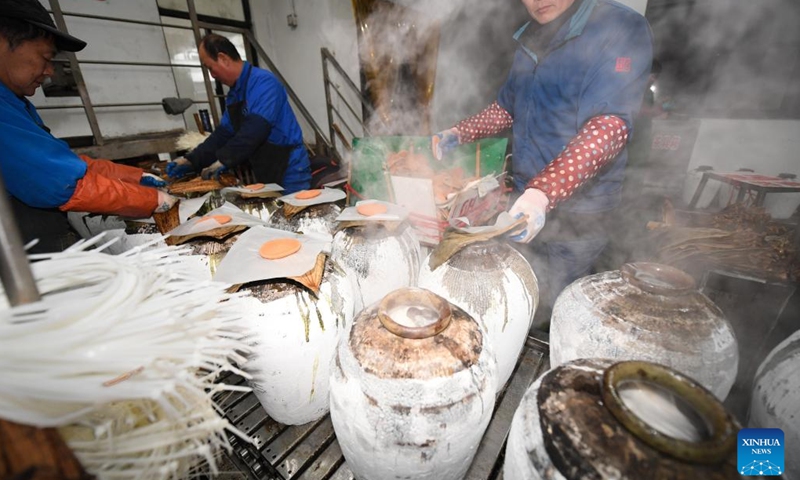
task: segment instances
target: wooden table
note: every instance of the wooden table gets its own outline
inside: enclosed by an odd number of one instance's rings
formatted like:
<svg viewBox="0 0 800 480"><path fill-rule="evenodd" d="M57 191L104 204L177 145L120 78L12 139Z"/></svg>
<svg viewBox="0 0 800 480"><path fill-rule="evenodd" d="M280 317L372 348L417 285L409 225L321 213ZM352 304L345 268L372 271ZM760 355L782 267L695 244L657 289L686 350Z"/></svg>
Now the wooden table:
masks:
<svg viewBox="0 0 800 480"><path fill-rule="evenodd" d="M743 201L747 191L751 190L757 192L754 206L763 206L764 200L768 193L777 193L800 192L800 182L785 179L778 177L757 174L745 173L719 173L711 171L705 171L691 201L688 207L691 210L695 208L709 179L711 179L730 184L739 188L736 203L740 203Z"/></svg>

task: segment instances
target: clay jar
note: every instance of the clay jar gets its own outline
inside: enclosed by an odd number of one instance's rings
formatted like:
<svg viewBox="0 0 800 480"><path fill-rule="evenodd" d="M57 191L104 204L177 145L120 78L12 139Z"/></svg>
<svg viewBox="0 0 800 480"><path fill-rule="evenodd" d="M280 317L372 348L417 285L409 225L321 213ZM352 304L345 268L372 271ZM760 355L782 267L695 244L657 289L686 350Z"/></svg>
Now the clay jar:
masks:
<svg viewBox="0 0 800 480"><path fill-rule="evenodd" d="M317 295L290 279L276 279L245 284L242 289L251 292L243 314L248 326L248 333L254 349L243 368L254 377L250 381L255 394L269 416L281 423L291 425L305 424L320 418L328 412L330 366L340 337L353 317L354 300L351 283L328 260Z"/></svg>
<svg viewBox="0 0 800 480"><path fill-rule="evenodd" d="M538 301L539 295L537 279L530 265L521 254L503 241L491 240L470 245L462 249L431 272L429 265L430 256L424 261L420 272L419 287L429 289L463 309L479 322L487 336L497 357L498 371L498 390L502 389L512 374L526 339Z"/></svg>
<svg viewBox="0 0 800 480"><path fill-rule="evenodd" d="M462 478L469 467L493 411L496 383L496 366L486 338L478 324L464 311L429 291L423 289L407 288L394 291L359 314L339 345L331 379L331 418L337 438L349 467L358 479L381 479L453 480Z"/></svg>
<svg viewBox="0 0 800 480"><path fill-rule="evenodd" d="M514 416L506 448L503 474L505 480L619 479L719 480L737 478L736 443L739 426L718 400L699 384L669 368L647 362L635 361L616 362L608 359L579 359L549 370L527 390Z"/></svg>
<svg viewBox="0 0 800 480"><path fill-rule="evenodd" d="M800 460L796 454L800 442L800 373L800 331L797 331L773 349L758 369L754 382L748 425L751 428L781 428L784 433L785 470L782 477L787 480L800 480ZM795 454L790 454L792 450Z"/></svg>
<svg viewBox="0 0 800 480"><path fill-rule="evenodd" d="M420 267L420 248L419 243L410 225L404 222L397 226L388 226L378 222L371 222L364 225L348 227L337 232L334 237L331 249L331 258L341 266L353 283L356 296L356 314L367 306L379 300L389 293L400 288L416 286Z"/></svg>
<svg viewBox="0 0 800 480"><path fill-rule="evenodd" d="M578 358L608 358L621 360L638 359L666 365L696 380L722 400L727 396L737 374L739 357L737 343L732 328L718 307L695 288L694 280L687 274L673 267L651 263L633 263L624 265L620 271L612 271L585 277L571 284L559 296L554 306L550 332L552 366L557 366Z"/></svg>

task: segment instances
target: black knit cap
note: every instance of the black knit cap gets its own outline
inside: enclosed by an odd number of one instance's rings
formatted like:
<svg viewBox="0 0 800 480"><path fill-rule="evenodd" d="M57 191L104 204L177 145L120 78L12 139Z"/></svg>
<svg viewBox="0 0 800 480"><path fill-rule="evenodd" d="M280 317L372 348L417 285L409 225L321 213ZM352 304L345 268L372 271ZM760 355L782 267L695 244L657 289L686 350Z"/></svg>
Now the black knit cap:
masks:
<svg viewBox="0 0 800 480"><path fill-rule="evenodd" d="M0 0L0 17L11 18L17 19L26 22L44 30L54 36L56 46L59 50L72 52L76 52L82 50L86 46L85 42L74 37L57 29L47 10L42 6L38 0Z"/></svg>

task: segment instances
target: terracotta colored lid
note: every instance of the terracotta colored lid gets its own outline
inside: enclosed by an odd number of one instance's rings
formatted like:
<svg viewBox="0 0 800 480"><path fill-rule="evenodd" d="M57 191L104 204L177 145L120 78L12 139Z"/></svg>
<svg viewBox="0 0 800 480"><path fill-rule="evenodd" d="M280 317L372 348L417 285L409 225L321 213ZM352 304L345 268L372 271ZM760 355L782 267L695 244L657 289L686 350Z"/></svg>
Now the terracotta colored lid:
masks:
<svg viewBox="0 0 800 480"><path fill-rule="evenodd" d="M272 260L284 258L293 254L300 250L301 246L301 242L299 240L291 238L284 238L282 239L277 239L265 242L259 249L259 255L263 258L270 260Z"/></svg>
<svg viewBox="0 0 800 480"><path fill-rule="evenodd" d="M218 214L216 215L210 215L202 217L199 221L201 222L206 221L212 219L218 223L222 225L229 223L232 219L231 215Z"/></svg>
<svg viewBox="0 0 800 480"><path fill-rule="evenodd" d="M420 380L451 376L478 363L483 349L483 334L479 325L469 314L430 291L418 288L401 288L386 295L382 300L363 310L354 321L349 340L353 354L363 370L373 375L383 378L408 379L412 378ZM403 318L416 320L410 323Z"/></svg>
<svg viewBox="0 0 800 480"><path fill-rule="evenodd" d="M314 198L318 196L323 192L319 189L315 189L313 190L304 190L300 191L295 194L295 198L300 200L304 200Z"/></svg>
<svg viewBox="0 0 800 480"><path fill-rule="evenodd" d="M357 212L361 215L366 216L371 216L386 213L388 209L386 205L379 203L368 203L366 204L361 204L356 207Z"/></svg>
<svg viewBox="0 0 800 480"><path fill-rule="evenodd" d="M246 189L252 191L254 191L262 189L265 185L266 184L260 183L256 183L254 184L250 184L243 187Z"/></svg>

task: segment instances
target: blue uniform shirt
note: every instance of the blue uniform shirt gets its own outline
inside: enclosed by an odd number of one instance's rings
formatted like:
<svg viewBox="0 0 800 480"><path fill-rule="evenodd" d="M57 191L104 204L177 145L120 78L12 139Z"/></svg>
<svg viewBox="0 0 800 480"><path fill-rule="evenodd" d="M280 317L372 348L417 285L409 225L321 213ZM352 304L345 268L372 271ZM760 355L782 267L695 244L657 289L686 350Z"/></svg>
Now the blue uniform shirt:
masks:
<svg viewBox="0 0 800 480"><path fill-rule="evenodd" d="M74 193L77 183L86 173L87 165L71 151L66 143L56 138L42 128L43 123L35 108L27 99L18 97L0 82L0 168L8 193L30 206L38 208L56 208L68 202Z"/></svg>
<svg viewBox="0 0 800 480"><path fill-rule="evenodd" d="M523 190L528 182L557 156L588 120L599 115L614 115L622 118L630 129L640 106L652 62L652 35L646 19L635 11L612 0L583 0L582 4L568 21L557 32L541 59L521 43L517 49L508 79L501 89L498 98L498 104L512 115L514 135L512 165L516 190ZM627 154L625 150L587 187L558 208L565 210L586 213L608 211L619 204ZM518 41L530 24L526 24L514 36Z"/></svg>
<svg viewBox="0 0 800 480"><path fill-rule="evenodd" d="M198 172L218 159L227 166L234 167L248 159L259 147L265 141L277 146L294 147L290 155L288 165L281 184L287 193L308 188L311 180L310 162L303 141L303 134L289 103L286 90L274 74L265 70L253 67L249 62L244 62L244 66L240 75L226 97L226 104L230 105L246 100L241 128L235 133L227 110L223 115L219 126L206 141L187 156Z"/></svg>

